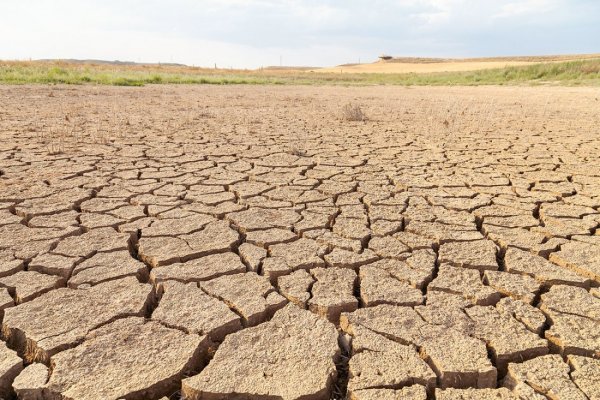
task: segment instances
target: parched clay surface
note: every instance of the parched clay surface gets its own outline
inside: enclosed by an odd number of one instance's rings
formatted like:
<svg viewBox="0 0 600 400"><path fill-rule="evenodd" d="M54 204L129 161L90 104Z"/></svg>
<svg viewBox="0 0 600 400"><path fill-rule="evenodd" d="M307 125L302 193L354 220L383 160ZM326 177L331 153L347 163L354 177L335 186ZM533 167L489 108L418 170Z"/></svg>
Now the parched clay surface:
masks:
<svg viewBox="0 0 600 400"><path fill-rule="evenodd" d="M99 399L389 400L600 400L600 108L597 90L589 88L482 88L149 86L143 88L39 86L0 86L0 398L28 400ZM369 119L357 123L341 118L340 109L348 102L359 104Z"/></svg>

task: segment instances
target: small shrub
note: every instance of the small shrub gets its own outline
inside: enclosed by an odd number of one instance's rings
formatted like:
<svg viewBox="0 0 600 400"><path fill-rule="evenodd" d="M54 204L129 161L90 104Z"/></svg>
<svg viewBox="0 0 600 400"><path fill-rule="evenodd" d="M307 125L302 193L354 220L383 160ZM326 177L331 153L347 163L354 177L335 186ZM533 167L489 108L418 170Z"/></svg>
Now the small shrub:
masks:
<svg viewBox="0 0 600 400"><path fill-rule="evenodd" d="M118 77L112 81L112 84L116 86L144 86L144 82L140 81L140 80L122 77Z"/></svg>
<svg viewBox="0 0 600 400"><path fill-rule="evenodd" d="M365 121L367 118L359 105L348 103L342 109L342 116L344 120L351 121Z"/></svg>

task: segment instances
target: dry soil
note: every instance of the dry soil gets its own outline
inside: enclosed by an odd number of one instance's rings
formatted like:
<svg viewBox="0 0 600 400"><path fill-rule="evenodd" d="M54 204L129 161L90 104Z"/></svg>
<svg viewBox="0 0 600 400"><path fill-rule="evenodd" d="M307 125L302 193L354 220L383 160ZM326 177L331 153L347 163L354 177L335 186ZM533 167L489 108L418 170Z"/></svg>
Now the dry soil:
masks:
<svg viewBox="0 0 600 400"><path fill-rule="evenodd" d="M0 397L41 400L68 399L281 399L505 399L598 400L600 394L600 91L590 88L410 88L150 86L144 88L36 86L0 86L0 310L2 322L0 349ZM346 121L341 111L348 102L362 107L366 121Z"/></svg>

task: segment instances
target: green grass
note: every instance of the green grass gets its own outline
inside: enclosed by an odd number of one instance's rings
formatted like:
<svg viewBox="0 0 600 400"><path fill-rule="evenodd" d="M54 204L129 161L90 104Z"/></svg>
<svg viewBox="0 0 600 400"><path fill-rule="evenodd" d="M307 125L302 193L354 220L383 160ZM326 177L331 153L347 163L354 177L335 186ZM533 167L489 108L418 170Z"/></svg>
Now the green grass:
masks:
<svg viewBox="0 0 600 400"><path fill-rule="evenodd" d="M142 86L148 84L207 84L230 85L238 84L261 85L402 85L431 85L435 86L450 85L569 85L600 86L600 59L534 64L527 66L517 66L468 72L415 73L399 74L356 73L352 74L291 71L258 70L254 71L234 70L215 70L187 67L89 65L71 64L63 62L0 62L0 84L90 84L128 86Z"/></svg>

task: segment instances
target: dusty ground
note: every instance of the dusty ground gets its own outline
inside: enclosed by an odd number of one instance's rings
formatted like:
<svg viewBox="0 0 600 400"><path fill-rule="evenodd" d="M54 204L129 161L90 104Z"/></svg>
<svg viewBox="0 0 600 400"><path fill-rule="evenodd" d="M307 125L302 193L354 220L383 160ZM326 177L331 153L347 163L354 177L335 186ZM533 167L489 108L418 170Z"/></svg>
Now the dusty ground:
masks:
<svg viewBox="0 0 600 400"><path fill-rule="evenodd" d="M13 387L20 399L178 399L321 399L346 397L353 399L599 399L600 391L600 92L584 88L386 88L157 86L144 88L5 86L0 87L0 286L3 341L0 345L0 397L10 398ZM369 119L361 123L340 119L340 109L349 102L360 105Z"/></svg>

